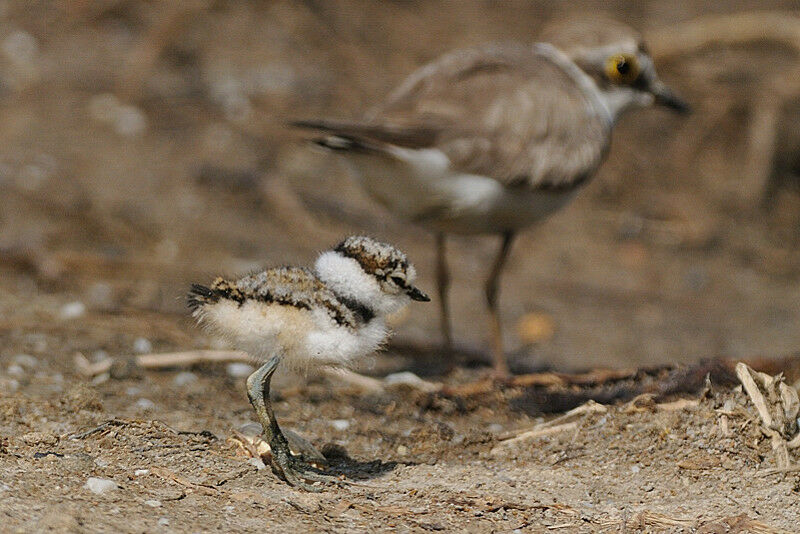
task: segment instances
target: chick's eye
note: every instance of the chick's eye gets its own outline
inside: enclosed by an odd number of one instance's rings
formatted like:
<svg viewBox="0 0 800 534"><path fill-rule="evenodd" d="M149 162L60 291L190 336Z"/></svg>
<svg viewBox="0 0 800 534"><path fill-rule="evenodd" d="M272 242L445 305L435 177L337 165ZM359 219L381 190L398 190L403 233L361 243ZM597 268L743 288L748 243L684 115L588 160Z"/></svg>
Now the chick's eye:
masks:
<svg viewBox="0 0 800 534"><path fill-rule="evenodd" d="M402 277L396 276L394 276L390 278L395 284L401 287L405 287L405 281Z"/></svg>
<svg viewBox="0 0 800 534"><path fill-rule="evenodd" d="M606 62L606 74L610 80L616 83L628 84L634 82L638 77L640 72L640 68L636 57L629 54L617 54L609 57Z"/></svg>

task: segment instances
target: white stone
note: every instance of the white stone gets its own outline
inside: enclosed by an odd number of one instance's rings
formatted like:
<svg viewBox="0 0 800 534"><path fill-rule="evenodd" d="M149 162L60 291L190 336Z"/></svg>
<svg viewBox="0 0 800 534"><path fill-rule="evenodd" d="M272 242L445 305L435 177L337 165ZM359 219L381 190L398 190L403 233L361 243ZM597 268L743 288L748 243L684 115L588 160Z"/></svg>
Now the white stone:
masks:
<svg viewBox="0 0 800 534"><path fill-rule="evenodd" d="M0 377L0 391L7 393L15 393L19 388L19 383L16 379L6 378Z"/></svg>
<svg viewBox="0 0 800 534"><path fill-rule="evenodd" d="M22 167L15 182L20 187L28 191L37 191L43 186L48 177L48 172L40 166L32 164L29 164Z"/></svg>
<svg viewBox="0 0 800 534"><path fill-rule="evenodd" d="M112 480L93 477L87 479L84 488L88 489L96 494L102 494L112 490L117 489L118 485Z"/></svg>
<svg viewBox="0 0 800 534"><path fill-rule="evenodd" d="M87 292L87 300L94 306L105 308L111 307L113 304L113 291L109 283L103 282L94 282L89 288Z"/></svg>
<svg viewBox="0 0 800 534"><path fill-rule="evenodd" d="M197 382L198 378L196 374L186 371L184 371L177 374L173 379L173 384L176 386L181 387Z"/></svg>
<svg viewBox="0 0 800 534"><path fill-rule="evenodd" d="M36 38L31 34L21 30L17 30L9 34L2 42L1 48L5 56L14 63L28 63L34 60L38 52L38 43Z"/></svg>
<svg viewBox="0 0 800 534"><path fill-rule="evenodd" d="M147 120L145 114L137 107L130 105L122 105L117 108L117 114L114 123L114 128L117 133L126 137L138 135L145 131L147 127Z"/></svg>
<svg viewBox="0 0 800 534"><path fill-rule="evenodd" d="M15 363L27 368L32 368L38 366L39 360L34 357L27 354L18 354L13 357L12 360Z"/></svg>
<svg viewBox="0 0 800 534"><path fill-rule="evenodd" d="M134 476L144 476L149 474L149 469L136 469L134 472Z"/></svg>
<svg viewBox="0 0 800 534"><path fill-rule="evenodd" d="M339 419L335 420L331 420L330 423L333 428L340 431L343 431L349 428L350 424L351 423L347 420L342 419Z"/></svg>
<svg viewBox="0 0 800 534"><path fill-rule="evenodd" d="M154 500L145 500L144 503L146 505L155 508L159 507L162 505L161 501L152 499Z"/></svg>
<svg viewBox="0 0 800 534"><path fill-rule="evenodd" d="M158 524L161 526L168 526L170 523L169 519L166 517L161 517L160 519L159 517Z"/></svg>
<svg viewBox="0 0 800 534"><path fill-rule="evenodd" d="M82 302L78 301L73 301L62 306L59 312L59 315L61 318L66 320L73 319L83 316L86 312L86 306Z"/></svg>
<svg viewBox="0 0 800 534"><path fill-rule="evenodd" d="M14 376L20 377L20 376L24 375L24 370L22 366L18 364L12 363L14 364L9 365L7 369L7 374Z"/></svg>
<svg viewBox="0 0 800 534"><path fill-rule="evenodd" d="M153 349L152 343L148 339L141 337L134 339L133 348L134 352L141 354L151 353Z"/></svg>
<svg viewBox="0 0 800 534"><path fill-rule="evenodd" d="M241 363L236 362L230 363L226 366L226 371L229 376L236 378L242 378L247 377L255 371L254 367L245 363Z"/></svg>
<svg viewBox="0 0 800 534"><path fill-rule="evenodd" d="M136 407L141 410L150 410L155 408L155 403L148 399L144 398L140 398L135 402Z"/></svg>
<svg viewBox="0 0 800 534"><path fill-rule="evenodd" d="M259 470L262 470L266 468L265 464L261 458L254 457L247 459L247 463L255 467Z"/></svg>
<svg viewBox="0 0 800 534"><path fill-rule="evenodd" d="M104 383L110 379L110 373L107 372L99 374L92 378L91 383L93 385L99 385L103 383Z"/></svg>

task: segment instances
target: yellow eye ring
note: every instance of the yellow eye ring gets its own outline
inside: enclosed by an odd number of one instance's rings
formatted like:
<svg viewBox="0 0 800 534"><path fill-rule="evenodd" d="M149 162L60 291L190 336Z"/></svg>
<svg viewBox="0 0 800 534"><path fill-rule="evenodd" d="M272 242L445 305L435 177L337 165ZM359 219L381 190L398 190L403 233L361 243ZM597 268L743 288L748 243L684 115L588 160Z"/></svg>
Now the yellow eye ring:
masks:
<svg viewBox="0 0 800 534"><path fill-rule="evenodd" d="M616 54L609 57L606 61L605 67L606 75L612 82L620 84L631 84L637 79L640 73L640 67L636 56L629 54Z"/></svg>

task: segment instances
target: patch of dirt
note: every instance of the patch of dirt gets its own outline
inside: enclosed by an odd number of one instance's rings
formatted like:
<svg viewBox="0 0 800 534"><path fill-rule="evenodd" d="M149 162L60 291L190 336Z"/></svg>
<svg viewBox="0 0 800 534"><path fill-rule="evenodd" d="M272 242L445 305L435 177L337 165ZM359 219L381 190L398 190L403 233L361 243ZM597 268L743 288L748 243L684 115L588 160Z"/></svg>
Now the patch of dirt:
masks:
<svg viewBox="0 0 800 534"><path fill-rule="evenodd" d="M34 375L23 377L22 391L2 397L0 472L5 529L10 532L53 528L64 531L152 531L298 529L343 531L410 530L505 531L556 528L576 532L604 530L725 532L712 525L752 521L791 532L800 513L800 473L764 474L773 464L769 440L764 438L744 394L725 390L702 400L674 404L630 403L580 417L568 429L499 447L500 440L542 421L511 410L502 394L484 395L480 403L464 405L400 389L380 394L358 395L334 381L314 380L307 386L277 388L275 409L284 426L300 432L330 457L329 471L342 474L351 484L314 494L300 493L281 482L267 469L258 470L229 438L233 429L253 419L241 379L231 380L220 367L192 369L195 379L185 386L174 385L180 371L148 372L137 378L113 379L88 387L65 364L42 362ZM116 486L98 496L85 487L89 476L113 481ZM740 532L779 532L755 526ZM474 372L459 374L462 380L477 378Z"/></svg>

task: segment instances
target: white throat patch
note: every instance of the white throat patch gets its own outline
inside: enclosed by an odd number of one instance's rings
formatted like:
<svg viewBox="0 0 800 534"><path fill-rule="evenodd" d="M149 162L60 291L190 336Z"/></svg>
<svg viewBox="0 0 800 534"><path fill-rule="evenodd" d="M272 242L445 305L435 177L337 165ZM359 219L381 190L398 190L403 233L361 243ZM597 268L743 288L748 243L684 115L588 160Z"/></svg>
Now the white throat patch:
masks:
<svg viewBox="0 0 800 534"><path fill-rule="evenodd" d="M325 284L335 292L343 297L350 298L372 310L377 316L385 316L398 311L410 301L406 294L390 295L382 290L377 279L373 276L366 273L355 259L346 257L335 251L326 251L319 256L315 264L317 275Z"/></svg>

